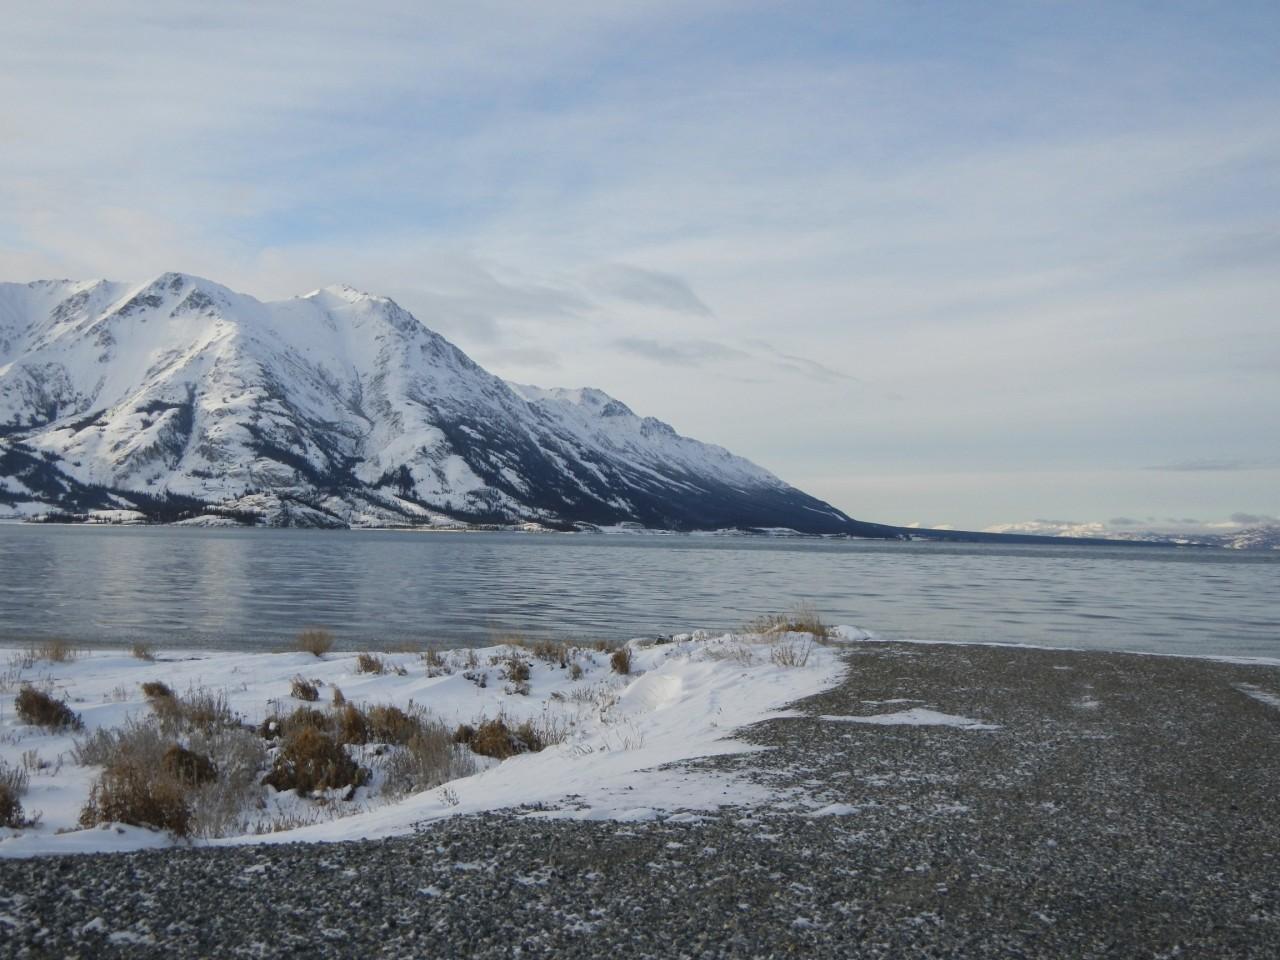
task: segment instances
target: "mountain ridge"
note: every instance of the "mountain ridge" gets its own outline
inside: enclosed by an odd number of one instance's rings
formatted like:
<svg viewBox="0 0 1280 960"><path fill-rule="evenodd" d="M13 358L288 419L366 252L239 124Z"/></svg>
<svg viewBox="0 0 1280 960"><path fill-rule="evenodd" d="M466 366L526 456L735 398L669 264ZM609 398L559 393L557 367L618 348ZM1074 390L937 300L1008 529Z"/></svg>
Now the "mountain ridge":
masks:
<svg viewBox="0 0 1280 960"><path fill-rule="evenodd" d="M288 525L355 526L537 523L561 529L624 524L679 530L786 527L808 533L895 537L894 528L855 520L722 447L695 441L595 388L544 388L510 383L489 373L390 299L338 284L285 300L263 302L201 277L169 272L142 283L60 280L0 285L0 503L19 515L52 510L133 510L152 520L207 512Z"/></svg>

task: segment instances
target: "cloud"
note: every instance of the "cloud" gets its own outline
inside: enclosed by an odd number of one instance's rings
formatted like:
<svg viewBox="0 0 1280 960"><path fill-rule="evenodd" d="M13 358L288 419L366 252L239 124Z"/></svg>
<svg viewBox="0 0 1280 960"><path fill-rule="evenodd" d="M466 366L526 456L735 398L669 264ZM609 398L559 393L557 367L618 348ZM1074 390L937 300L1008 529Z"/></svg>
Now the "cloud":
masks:
<svg viewBox="0 0 1280 960"><path fill-rule="evenodd" d="M1160 471L1191 472L1227 472L1270 469L1280 466L1280 460L1272 459L1220 459L1205 458L1175 461L1167 464L1149 466L1145 469Z"/></svg>
<svg viewBox="0 0 1280 960"><path fill-rule="evenodd" d="M649 338L626 337L617 339L613 342L620 350L657 362L670 365L696 367L717 361L741 359L750 356L745 352L721 343L705 340L663 341Z"/></svg>
<svg viewBox="0 0 1280 960"><path fill-rule="evenodd" d="M779 349L767 340L752 338L749 343L763 352L770 361L781 368L793 373L798 373L824 381L838 381L861 382L858 378L840 371L818 361Z"/></svg>
<svg viewBox="0 0 1280 960"><path fill-rule="evenodd" d="M814 360L792 354L778 352L776 357L783 367L790 367L803 373L826 381L841 380L855 382L861 382L858 378L840 371Z"/></svg>
<svg viewBox="0 0 1280 960"><path fill-rule="evenodd" d="M614 297L638 304L657 307L673 311L705 316L709 316L712 312L697 295L686 281L674 275L618 263L613 263L594 268L588 272L586 282L592 292L607 297Z"/></svg>
<svg viewBox="0 0 1280 960"><path fill-rule="evenodd" d="M1273 515L1238 512L1230 515L1229 519L1233 523L1248 526L1263 525L1280 523L1280 519Z"/></svg>

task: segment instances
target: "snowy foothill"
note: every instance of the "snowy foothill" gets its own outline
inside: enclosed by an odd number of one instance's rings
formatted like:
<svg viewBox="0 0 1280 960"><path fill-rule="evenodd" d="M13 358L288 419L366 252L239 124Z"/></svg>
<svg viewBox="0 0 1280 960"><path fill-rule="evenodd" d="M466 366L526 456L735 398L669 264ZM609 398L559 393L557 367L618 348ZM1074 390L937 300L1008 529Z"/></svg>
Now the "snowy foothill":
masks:
<svg viewBox="0 0 1280 960"><path fill-rule="evenodd" d="M23 825L0 828L0 856L132 850L181 843L331 841L401 834L427 820L522 806L530 815L627 820L767 801L765 788L735 779L668 766L687 759L752 749L732 736L736 728L783 713L785 705L838 683L845 669L839 644L872 637L864 631L842 626L821 643L808 633L683 634L610 648L519 641L482 648L392 653L323 652L246 653L206 651L66 651L66 659L41 658L41 649L0 648L0 764L23 779ZM161 707L142 690L158 681L173 693L172 703L216 703L264 766L249 771L238 811L222 811L217 829L197 826L184 841L164 831L110 821L83 828L80 816L104 770L86 761L86 743L103 732L156 726ZM335 717L346 705L369 712L392 705L443 730L475 729L500 718L509 730L533 730L541 748L500 759L476 754L464 743L450 743L449 771L464 774L421 791L392 790L398 748L370 738L345 748L364 771L361 786L299 793L261 784L283 740L266 738L292 714ZM25 688L65 701L83 728L54 730L24 722L14 702ZM172 737L183 749L199 747L180 732Z"/></svg>

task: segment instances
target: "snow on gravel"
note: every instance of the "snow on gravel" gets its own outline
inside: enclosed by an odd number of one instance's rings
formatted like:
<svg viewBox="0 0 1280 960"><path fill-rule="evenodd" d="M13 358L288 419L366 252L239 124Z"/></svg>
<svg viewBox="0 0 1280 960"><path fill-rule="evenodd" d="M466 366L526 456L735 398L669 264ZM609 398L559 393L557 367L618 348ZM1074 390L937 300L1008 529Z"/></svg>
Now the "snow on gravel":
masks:
<svg viewBox="0 0 1280 960"><path fill-rule="evenodd" d="M854 715L839 716L833 715L825 715L820 718L825 721L880 725L933 726L945 726L956 727L968 730L999 730L1000 726L969 718L942 713L928 708L912 708L893 713L864 716Z"/></svg>
<svg viewBox="0 0 1280 960"><path fill-rule="evenodd" d="M30 682L66 700L83 719L86 733L148 717L150 709L139 685L160 679L180 695L192 691L222 693L247 725L307 705L290 698L291 680L303 676L318 685L323 708L338 687L349 703L418 706L450 726L501 716L510 724L530 720L567 730L565 742L498 762L479 757L481 772L394 802L378 794L375 783L359 789L351 802L332 801L326 806L266 787L272 802L262 818L310 823L300 828L195 843L246 843L345 840L406 834L418 823L462 814L532 805L534 816L647 821L677 810L710 810L724 804L763 803L769 799L767 788L726 776L661 767L686 759L753 749L730 738L735 728L778 715L786 704L834 686L845 672L839 645L813 645L804 666L780 666L771 655L779 645L810 645L807 634L779 636L679 634L671 642L631 641L632 674L612 673L608 652L578 650L582 676L509 645L442 652L448 672L430 669L418 653L383 654L387 673L357 673L357 653L257 653L157 651L155 662L114 651L83 652L70 662L39 661L22 667L22 650L0 648L0 762L30 770L30 785L22 801L28 815L41 814L36 827L0 830L0 857L131 850L175 843L166 833L114 824L81 830L77 819L99 770L73 761L77 733L55 733L19 722L13 702L21 683ZM529 661L532 671L527 695L503 682L500 661L515 652ZM869 635L856 628L838 628L836 638L861 639Z"/></svg>

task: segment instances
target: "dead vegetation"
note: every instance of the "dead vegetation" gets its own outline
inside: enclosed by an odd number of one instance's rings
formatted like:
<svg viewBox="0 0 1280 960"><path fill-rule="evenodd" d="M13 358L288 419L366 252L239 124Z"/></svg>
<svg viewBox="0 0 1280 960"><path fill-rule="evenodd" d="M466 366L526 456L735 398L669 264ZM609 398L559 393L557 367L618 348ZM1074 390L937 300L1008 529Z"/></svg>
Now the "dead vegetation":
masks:
<svg viewBox="0 0 1280 960"><path fill-rule="evenodd" d="M298 632L294 642L294 647L296 651L309 653L318 658L331 651L334 645L334 637L329 631L319 628L309 628Z"/></svg>
<svg viewBox="0 0 1280 960"><path fill-rule="evenodd" d="M291 685L291 696L295 699L313 703L319 699L318 683L299 676L292 678Z"/></svg>
<svg viewBox="0 0 1280 960"><path fill-rule="evenodd" d="M427 670L428 677L436 677L452 674L452 668L447 658L441 654L439 650L432 646L421 655ZM471 657L474 659L474 652Z"/></svg>
<svg viewBox="0 0 1280 960"><path fill-rule="evenodd" d="M286 735L276 756L271 770L262 782L280 791L293 790L303 797L317 790L346 789L349 797L357 787L366 782L369 774L353 760L344 747L328 734L314 727L306 726Z"/></svg>
<svg viewBox="0 0 1280 960"><path fill-rule="evenodd" d="M153 700L157 698L173 698L174 694L172 690L168 685L161 681L144 681L140 686L145 697L149 700Z"/></svg>
<svg viewBox="0 0 1280 960"><path fill-rule="evenodd" d="M815 643L813 636L809 636L794 640L779 640L770 647L770 658L772 663L777 666L791 668L797 668L804 667L807 663Z"/></svg>
<svg viewBox="0 0 1280 960"><path fill-rule="evenodd" d="M632 667L632 653L630 647L626 646L622 646L617 649L611 654L610 659L611 669L616 673L620 675L630 675Z"/></svg>
<svg viewBox="0 0 1280 960"><path fill-rule="evenodd" d="M241 722L240 717L231 710L226 693L194 689L179 697L170 690L167 695L160 693L148 697L150 705L162 731L171 736L178 736L193 732L208 733L219 729L237 727Z"/></svg>
<svg viewBox="0 0 1280 960"><path fill-rule="evenodd" d="M21 828L31 824L26 818L21 800L26 791L28 783L28 772L20 767L10 767L0 760L0 827Z"/></svg>
<svg viewBox="0 0 1280 960"><path fill-rule="evenodd" d="M181 836L219 837L243 833L250 829L249 812L262 788L257 783L268 757L262 740L244 726L211 723L209 710L199 709L188 712L179 709L141 721L132 720L119 729L98 729L77 742L71 753L78 764L103 767L80 817L83 826L115 821L173 831ZM202 694L197 700L219 702Z"/></svg>
<svg viewBox="0 0 1280 960"><path fill-rule="evenodd" d="M136 641L131 646L130 650L131 654L134 658L150 662L155 660L155 650L154 645L143 641Z"/></svg>
<svg viewBox="0 0 1280 960"><path fill-rule="evenodd" d="M386 669L385 662L379 657L370 653L362 653L357 657L356 668L358 673L380 675L384 674Z"/></svg>
<svg viewBox="0 0 1280 960"><path fill-rule="evenodd" d="M132 757L104 769L92 788L89 798L80 815L80 826L89 827L104 823L119 823L156 828L169 831L180 837L188 836L191 831L192 811L183 785L164 771L148 767Z"/></svg>
<svg viewBox="0 0 1280 960"><path fill-rule="evenodd" d="M76 730L82 729L83 725L81 719L63 700L57 699L29 684L23 684L15 700L15 706L18 716L24 723L44 727L51 730L71 729Z"/></svg>
<svg viewBox="0 0 1280 960"><path fill-rule="evenodd" d="M798 604L785 614L771 614L758 617L745 625L744 632L764 636L770 636L788 633L806 633L824 641L829 634L829 629L815 610L807 604Z"/></svg>
<svg viewBox="0 0 1280 960"><path fill-rule="evenodd" d="M53 663L67 663L72 662L77 658L79 651L69 642L62 639L55 638L41 641L30 645L26 653L26 658L33 662L38 661L47 661Z"/></svg>
<svg viewBox="0 0 1280 960"><path fill-rule="evenodd" d="M481 723L476 727L461 725L456 729L453 738L454 742L468 746L474 753L501 760L521 753L541 751L545 746L533 724L528 721L514 727L510 726L502 716Z"/></svg>

